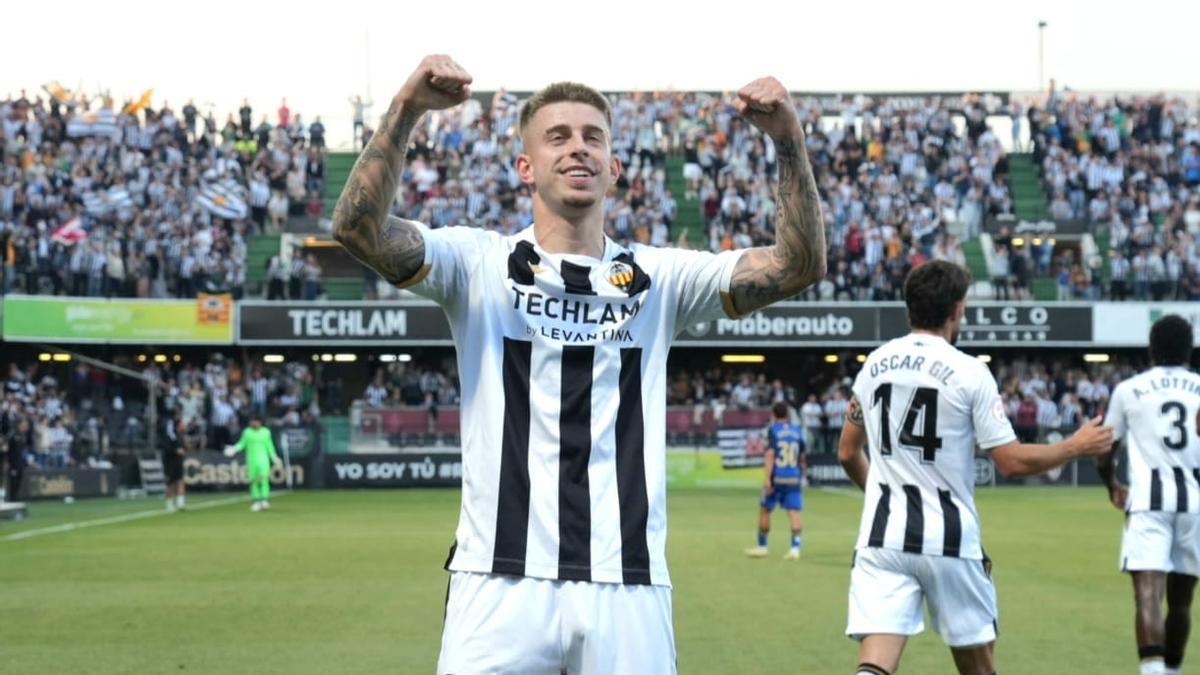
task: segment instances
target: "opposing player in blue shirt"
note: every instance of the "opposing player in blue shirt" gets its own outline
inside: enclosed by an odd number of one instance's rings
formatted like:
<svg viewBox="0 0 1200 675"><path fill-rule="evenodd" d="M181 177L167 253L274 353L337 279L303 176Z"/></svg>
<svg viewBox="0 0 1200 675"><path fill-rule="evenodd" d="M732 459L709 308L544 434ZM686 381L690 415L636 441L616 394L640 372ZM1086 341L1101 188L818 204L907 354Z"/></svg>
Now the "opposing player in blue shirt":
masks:
<svg viewBox="0 0 1200 675"><path fill-rule="evenodd" d="M772 407L773 421L767 433L767 447L765 451L765 475L759 515L758 546L746 550L747 555L758 558L765 557L768 552L767 544L771 512L777 504L788 510L792 533L791 546L784 560L797 560L800 554L802 524L800 512L803 507L802 483L803 475L807 470L803 429L789 421L789 410L786 403L778 402Z"/></svg>

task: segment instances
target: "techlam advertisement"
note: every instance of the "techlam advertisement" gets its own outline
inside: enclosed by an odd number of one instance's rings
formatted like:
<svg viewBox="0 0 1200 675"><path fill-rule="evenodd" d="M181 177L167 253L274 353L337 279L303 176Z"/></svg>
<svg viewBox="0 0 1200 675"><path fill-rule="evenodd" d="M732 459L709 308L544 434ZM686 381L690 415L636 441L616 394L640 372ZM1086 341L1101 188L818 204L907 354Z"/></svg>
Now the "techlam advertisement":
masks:
<svg viewBox="0 0 1200 675"><path fill-rule="evenodd" d="M452 341L448 322L442 309L431 302L277 302L247 301L240 304L238 344L278 346L297 345L324 346L376 346L384 344L449 345Z"/></svg>

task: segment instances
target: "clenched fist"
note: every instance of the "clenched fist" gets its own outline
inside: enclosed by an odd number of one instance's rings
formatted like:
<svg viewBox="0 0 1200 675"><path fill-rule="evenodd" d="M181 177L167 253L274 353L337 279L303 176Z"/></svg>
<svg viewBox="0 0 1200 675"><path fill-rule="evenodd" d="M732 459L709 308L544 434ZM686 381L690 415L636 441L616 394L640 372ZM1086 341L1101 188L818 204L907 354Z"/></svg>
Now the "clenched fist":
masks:
<svg viewBox="0 0 1200 675"><path fill-rule="evenodd" d="M733 103L734 109L752 124L775 140L803 137L803 129L788 90L775 77L764 77L753 81L740 89Z"/></svg>
<svg viewBox="0 0 1200 675"><path fill-rule="evenodd" d="M418 112L446 109L460 104L470 96L470 85L474 79L464 69L447 55L430 55L425 57L410 76L396 96L401 102Z"/></svg>

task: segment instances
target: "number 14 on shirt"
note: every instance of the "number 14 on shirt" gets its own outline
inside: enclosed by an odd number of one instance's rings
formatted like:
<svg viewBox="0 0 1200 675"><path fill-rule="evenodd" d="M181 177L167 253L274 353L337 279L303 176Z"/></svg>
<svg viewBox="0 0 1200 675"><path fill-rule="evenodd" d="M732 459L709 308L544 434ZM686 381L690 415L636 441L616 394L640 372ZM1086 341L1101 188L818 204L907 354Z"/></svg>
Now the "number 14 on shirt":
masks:
<svg viewBox="0 0 1200 675"><path fill-rule="evenodd" d="M942 441L937 435L938 403L938 390L927 387L917 387L909 400L899 435L899 445L920 451L922 462L932 462L936 461L936 451L942 447ZM885 383L878 386L873 395L873 401L879 408L881 412L880 435L882 456L891 456L892 450L891 408L893 392L893 383ZM922 421L920 433L917 432L918 421Z"/></svg>

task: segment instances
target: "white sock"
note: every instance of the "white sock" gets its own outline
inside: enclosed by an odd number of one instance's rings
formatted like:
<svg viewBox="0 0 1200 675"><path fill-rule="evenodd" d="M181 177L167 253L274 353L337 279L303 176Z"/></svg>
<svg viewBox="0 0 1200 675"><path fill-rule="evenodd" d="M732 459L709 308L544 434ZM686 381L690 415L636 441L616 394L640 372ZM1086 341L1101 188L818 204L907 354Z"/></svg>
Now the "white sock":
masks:
<svg viewBox="0 0 1200 675"><path fill-rule="evenodd" d="M182 508L185 506L185 496L181 494L176 496L175 501L177 507Z"/></svg>
<svg viewBox="0 0 1200 675"><path fill-rule="evenodd" d="M1177 667L1173 668L1164 666L1164 671L1163 671L1165 675L1181 675L1181 667Z"/></svg>
<svg viewBox="0 0 1200 675"><path fill-rule="evenodd" d="M1154 658L1156 659L1145 660L1140 663L1140 675L1166 675L1166 670L1163 661L1159 658Z"/></svg>

